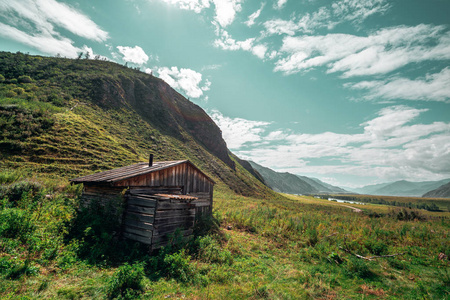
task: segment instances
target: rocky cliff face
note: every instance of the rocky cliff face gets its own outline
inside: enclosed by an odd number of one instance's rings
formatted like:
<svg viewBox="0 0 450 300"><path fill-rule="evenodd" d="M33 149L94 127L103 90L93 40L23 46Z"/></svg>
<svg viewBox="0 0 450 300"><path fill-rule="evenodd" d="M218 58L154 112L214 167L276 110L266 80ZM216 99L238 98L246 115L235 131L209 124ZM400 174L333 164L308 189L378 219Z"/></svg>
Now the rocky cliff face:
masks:
<svg viewBox="0 0 450 300"><path fill-rule="evenodd" d="M117 78L99 77L93 79L93 87L91 95L93 101L104 108L113 107L115 108L123 106L132 108L141 115L143 119L158 129L163 133L168 134L178 139L183 140L180 128L184 129L187 132L199 143L234 170L235 168L234 162L230 159L225 141L223 140L221 131L208 115L198 106L185 98L163 81L149 75L143 74L142 78L137 78L131 81L128 77L120 76Z"/></svg>

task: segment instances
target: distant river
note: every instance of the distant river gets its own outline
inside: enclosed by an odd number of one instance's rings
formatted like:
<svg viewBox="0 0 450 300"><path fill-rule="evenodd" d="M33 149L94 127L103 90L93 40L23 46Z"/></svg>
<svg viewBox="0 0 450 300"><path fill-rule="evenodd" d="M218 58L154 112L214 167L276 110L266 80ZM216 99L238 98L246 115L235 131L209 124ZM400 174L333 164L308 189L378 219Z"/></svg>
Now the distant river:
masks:
<svg viewBox="0 0 450 300"><path fill-rule="evenodd" d="M359 202L347 200L344 200L332 198L328 198L329 201L336 201L340 203L346 203L357 204L366 205L366 203Z"/></svg>

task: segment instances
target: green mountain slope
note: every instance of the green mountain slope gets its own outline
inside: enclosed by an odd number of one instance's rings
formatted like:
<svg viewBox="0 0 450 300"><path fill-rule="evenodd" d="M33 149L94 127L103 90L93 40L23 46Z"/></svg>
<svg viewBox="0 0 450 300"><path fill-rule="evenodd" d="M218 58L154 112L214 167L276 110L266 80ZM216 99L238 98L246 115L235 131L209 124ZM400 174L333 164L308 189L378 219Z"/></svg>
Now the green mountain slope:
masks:
<svg viewBox="0 0 450 300"><path fill-rule="evenodd" d="M293 194L310 194L317 193L320 191L297 176L286 172L284 173L277 172L269 168L267 168L250 161L250 165L263 177L265 183L275 191L284 193Z"/></svg>
<svg viewBox="0 0 450 300"><path fill-rule="evenodd" d="M433 190L449 182L449 178L444 180L436 181L412 182L403 180L394 182L368 186L359 189L355 189L355 192L366 194L376 195L395 196L406 196L421 197L425 193L429 191Z"/></svg>
<svg viewBox="0 0 450 300"><path fill-rule="evenodd" d="M153 153L156 160L189 159L219 183L218 187L227 188L244 195L274 195L271 191L231 158L220 130L207 114L198 106L186 99L159 78L110 62L94 60L79 60L33 56L0 52L0 129L1 135L0 146L1 153L0 166L4 169L20 169L28 173L37 173L68 178L122 166L147 159L149 153Z"/></svg>

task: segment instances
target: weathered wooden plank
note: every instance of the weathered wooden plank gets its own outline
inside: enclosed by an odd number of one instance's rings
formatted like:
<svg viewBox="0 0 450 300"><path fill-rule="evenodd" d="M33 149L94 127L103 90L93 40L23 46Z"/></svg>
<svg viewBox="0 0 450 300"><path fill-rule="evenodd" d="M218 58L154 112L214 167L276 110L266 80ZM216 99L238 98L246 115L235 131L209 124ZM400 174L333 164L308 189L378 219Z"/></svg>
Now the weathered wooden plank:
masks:
<svg viewBox="0 0 450 300"><path fill-rule="evenodd" d="M153 236L152 240L154 243L158 243L163 241L167 241L173 239L173 235L169 234L163 235L156 235L156 232L154 232L154 236ZM182 237L188 236L192 234L193 230L191 229L187 230L185 230L180 232Z"/></svg>
<svg viewBox="0 0 450 300"><path fill-rule="evenodd" d="M195 208L190 209L186 210L187 209L179 210L164 210L160 211L158 206L158 210L156 212L155 217L158 219L166 217L185 216L191 216L195 215Z"/></svg>
<svg viewBox="0 0 450 300"><path fill-rule="evenodd" d="M123 235L125 237L131 240L137 241L146 244L151 245L152 243L152 239L129 233L124 232Z"/></svg>
<svg viewBox="0 0 450 300"><path fill-rule="evenodd" d="M153 223L154 221L154 216L152 215L146 215L127 212L125 216L125 220L133 220L148 223Z"/></svg>
<svg viewBox="0 0 450 300"><path fill-rule="evenodd" d="M130 197L127 202L129 206L130 205L141 206L145 207L152 208L156 207L157 200L144 199L135 197Z"/></svg>
<svg viewBox="0 0 450 300"><path fill-rule="evenodd" d="M156 225L154 230L159 232L161 233L173 231L179 228L182 230L192 229L192 228L194 225L194 221L192 220L193 221L179 223L173 224L160 225L156 227Z"/></svg>
<svg viewBox="0 0 450 300"><path fill-rule="evenodd" d="M140 213L149 214L153 215L155 213L155 209L154 207L150 208L150 207L137 206L128 204L126 210L129 212L133 212Z"/></svg>
<svg viewBox="0 0 450 300"><path fill-rule="evenodd" d="M161 225L178 223L194 221L195 220L195 216L178 216L176 217L171 217L155 219L154 225Z"/></svg>
<svg viewBox="0 0 450 300"><path fill-rule="evenodd" d="M174 227L172 228L166 228L163 230L158 229L154 229L153 234L153 236L161 236L174 234L177 230L181 232L183 236L185 235L184 232L189 230L190 234L194 231L193 230L192 228L184 228L178 227Z"/></svg>
<svg viewBox="0 0 450 300"><path fill-rule="evenodd" d="M125 227L124 228L124 232L138 235L144 237L148 238L152 238L153 234L153 231L148 230L144 230L137 228L135 228L127 226Z"/></svg>
<svg viewBox="0 0 450 300"><path fill-rule="evenodd" d="M135 220L125 218L124 222L124 226L132 226L138 228L140 228L146 230L152 230L154 229L154 225L151 223L147 223Z"/></svg>
<svg viewBox="0 0 450 300"><path fill-rule="evenodd" d="M160 210L164 210L181 209L188 209L192 207L189 203L179 202L164 202L162 201L158 203L158 211Z"/></svg>
<svg viewBox="0 0 450 300"><path fill-rule="evenodd" d="M207 201L200 201L198 202L192 202L193 205L195 205L195 207L207 206L211 206L211 202Z"/></svg>

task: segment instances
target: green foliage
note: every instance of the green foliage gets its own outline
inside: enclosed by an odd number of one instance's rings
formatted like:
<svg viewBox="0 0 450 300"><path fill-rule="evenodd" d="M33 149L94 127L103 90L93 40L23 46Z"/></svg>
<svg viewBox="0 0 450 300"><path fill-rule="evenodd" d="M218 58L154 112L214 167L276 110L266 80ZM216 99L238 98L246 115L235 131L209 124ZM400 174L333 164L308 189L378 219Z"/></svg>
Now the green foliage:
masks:
<svg viewBox="0 0 450 300"><path fill-rule="evenodd" d="M15 208L7 208L0 211L0 237L20 239L23 243L28 239L30 234L32 234L35 229L35 227L28 212Z"/></svg>
<svg viewBox="0 0 450 300"><path fill-rule="evenodd" d="M5 81L5 77L1 74L0 75L0 83L3 83Z"/></svg>
<svg viewBox="0 0 450 300"><path fill-rule="evenodd" d="M164 272L168 277L173 278L179 281L184 283L191 282L195 280L196 271L194 267L190 261L191 257L187 254L183 248L181 251L171 254L164 256L164 266L165 264Z"/></svg>
<svg viewBox="0 0 450 300"><path fill-rule="evenodd" d="M200 238L199 237L198 246L198 255L199 259L205 262L210 263L226 264L230 265L234 262L231 253L227 250L221 248L217 240L210 236L205 236Z"/></svg>
<svg viewBox="0 0 450 300"><path fill-rule="evenodd" d="M121 299L132 299L139 295L144 290L143 281L145 275L144 270L144 266L142 263L138 263L131 265L125 263L124 265L120 266L117 270L113 275L107 286L107 294L110 299L120 298Z"/></svg>
<svg viewBox="0 0 450 300"><path fill-rule="evenodd" d="M31 77L27 75L23 75L21 76L20 76L16 79L18 79L18 83L31 83L32 81Z"/></svg>
<svg viewBox="0 0 450 300"><path fill-rule="evenodd" d="M402 221L408 221L417 220L422 221L426 220L426 217L418 211L416 210L409 209L403 208L404 209L396 210L392 210L390 213L391 216L396 219Z"/></svg>
<svg viewBox="0 0 450 300"><path fill-rule="evenodd" d="M368 279L373 278L376 276L370 268L369 263L362 259L351 256L347 259L345 266L346 274L351 277L355 276L364 279Z"/></svg>
<svg viewBox="0 0 450 300"><path fill-rule="evenodd" d="M13 183L13 182L17 181L23 177L25 175L19 170L6 171L8 170L0 172L0 183L1 185ZM0 196L1 194L3 192L0 192ZM0 187L0 191L2 190Z"/></svg>

